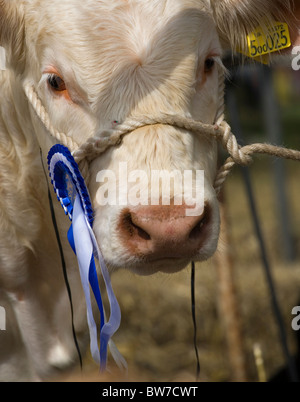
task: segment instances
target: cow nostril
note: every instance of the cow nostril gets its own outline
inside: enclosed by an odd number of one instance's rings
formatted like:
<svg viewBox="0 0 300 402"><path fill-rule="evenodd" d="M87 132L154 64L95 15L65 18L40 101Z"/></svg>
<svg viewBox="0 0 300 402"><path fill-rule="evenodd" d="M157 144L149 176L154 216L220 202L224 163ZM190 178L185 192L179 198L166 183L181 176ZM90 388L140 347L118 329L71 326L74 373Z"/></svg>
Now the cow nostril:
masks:
<svg viewBox="0 0 300 402"><path fill-rule="evenodd" d="M151 240L151 236L143 229L135 223L134 222L131 213L128 212L128 213L124 215L123 222L127 230L131 237L135 236L141 238L139 239L147 240Z"/></svg>
<svg viewBox="0 0 300 402"><path fill-rule="evenodd" d="M209 220L209 216L210 216L208 207L204 211L203 215L201 216L196 224L191 231L189 235L189 239L193 240L195 239L199 239L200 236L202 236L204 227L206 226Z"/></svg>
<svg viewBox="0 0 300 402"><path fill-rule="evenodd" d="M187 208L185 204L184 206L156 206L136 208L132 210L126 209L122 211L119 222L120 235L127 249L135 255L144 256L153 256L150 258L180 258L184 255L190 256L196 254L206 239L211 227L210 223L212 215L210 206L206 204L202 216L189 216L185 213Z"/></svg>
<svg viewBox="0 0 300 402"><path fill-rule="evenodd" d="M202 229L204 226L205 222L205 218L203 218L196 224L192 230L189 235L189 239L196 239L201 235Z"/></svg>

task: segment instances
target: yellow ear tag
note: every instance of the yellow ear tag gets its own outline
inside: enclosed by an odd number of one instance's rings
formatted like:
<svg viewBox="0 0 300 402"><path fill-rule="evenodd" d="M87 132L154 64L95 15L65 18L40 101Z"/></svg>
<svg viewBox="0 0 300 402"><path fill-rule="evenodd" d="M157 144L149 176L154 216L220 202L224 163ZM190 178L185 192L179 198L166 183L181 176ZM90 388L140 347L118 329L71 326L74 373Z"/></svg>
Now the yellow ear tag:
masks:
<svg viewBox="0 0 300 402"><path fill-rule="evenodd" d="M263 28L259 27L253 32L247 35L247 40L248 48L245 54L250 57L260 62L267 64L269 60L268 54L282 50L291 46L291 41L290 36L289 29L287 24L282 22L275 22L271 25Z"/></svg>

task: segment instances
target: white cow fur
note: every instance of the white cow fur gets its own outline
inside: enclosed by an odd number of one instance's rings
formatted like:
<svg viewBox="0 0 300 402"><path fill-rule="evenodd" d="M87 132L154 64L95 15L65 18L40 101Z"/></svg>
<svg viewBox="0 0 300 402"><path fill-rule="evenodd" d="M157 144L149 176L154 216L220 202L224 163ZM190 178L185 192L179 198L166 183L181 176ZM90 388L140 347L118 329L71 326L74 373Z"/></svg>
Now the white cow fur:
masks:
<svg viewBox="0 0 300 402"><path fill-rule="evenodd" d="M110 127L114 120L121 121L131 115L156 114L157 111L175 113L213 123L218 105L218 80L217 65L208 75L203 71L206 57L214 57L219 64L222 51L219 39L220 31L224 42L226 12L248 27L255 12L239 14L239 1L179 0L5 0L0 2L0 43L7 51L7 71L0 71L0 303L7 310L7 331L0 332L0 380L45 379L56 371L77 361L70 325L70 309L62 274L57 242L52 225L47 197L47 188L40 155L41 147L44 162L50 147L55 143L28 104L22 89L22 82L26 79L35 85L55 127L71 136L80 144L101 129ZM146 275L161 270L171 272L166 261L150 265L142 262L125 250L118 237L117 222L121 207L98 207L96 199L97 189L96 174L103 169L111 169L117 172L119 161L128 161L128 169L168 169L205 169L205 199L212 207L212 221L209 235L195 259L202 260L211 256L216 249L219 227L218 208L213 186L216 170L217 148L210 140L196 138L190 133L171 127L154 126L138 130L125 137L120 147L111 149L91 164L90 192L96 214L95 231L106 260L111 270L124 267ZM84 302L75 260L64 235L70 224L53 195L55 210L63 244L73 296L76 330L82 349L88 344ZM47 85L46 70L54 66L64 78L73 102L53 94ZM276 10L285 1L263 1L264 11ZM172 271L183 268L189 260L172 261ZM226 37L239 37L228 32Z"/></svg>

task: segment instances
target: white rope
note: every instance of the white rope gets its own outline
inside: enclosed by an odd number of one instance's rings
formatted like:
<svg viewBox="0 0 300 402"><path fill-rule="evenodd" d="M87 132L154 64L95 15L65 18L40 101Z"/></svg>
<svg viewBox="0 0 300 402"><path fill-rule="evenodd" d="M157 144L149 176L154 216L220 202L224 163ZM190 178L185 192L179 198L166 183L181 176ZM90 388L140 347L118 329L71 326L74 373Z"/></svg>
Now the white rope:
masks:
<svg viewBox="0 0 300 402"><path fill-rule="evenodd" d="M34 86L26 82L23 86L26 95L30 103L38 116L48 131L56 140L64 145L69 148L71 152L79 148L78 143L64 133L61 133L52 126L50 118L48 114L36 92Z"/></svg>

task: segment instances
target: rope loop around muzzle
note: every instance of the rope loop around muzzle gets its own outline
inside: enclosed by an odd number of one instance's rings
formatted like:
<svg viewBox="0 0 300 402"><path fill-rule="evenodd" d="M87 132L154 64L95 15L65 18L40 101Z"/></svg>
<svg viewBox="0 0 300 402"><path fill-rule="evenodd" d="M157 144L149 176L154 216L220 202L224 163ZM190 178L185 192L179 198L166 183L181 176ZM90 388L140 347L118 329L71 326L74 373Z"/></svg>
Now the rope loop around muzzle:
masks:
<svg viewBox="0 0 300 402"><path fill-rule="evenodd" d="M251 164L252 158L242 151L236 139L231 130L230 126L223 120L223 116L217 123L213 125L200 122L193 119L181 116L168 114L161 114L157 117L151 116L147 116L132 118L119 125L116 129L107 130L92 138L78 148L74 153L75 160L79 163L85 158L90 162L102 153L109 147L118 145L124 136L140 128L157 125L166 125L186 130L196 134L214 138L221 141L223 146L231 156L236 163L243 165Z"/></svg>
<svg viewBox="0 0 300 402"><path fill-rule="evenodd" d="M140 116L131 118L113 128L99 132L96 136L89 138L86 142L81 145L77 144L72 138L64 133L59 132L52 126L50 118L40 99L39 98L33 85L28 83L24 83L24 90L27 97L34 110L48 131L56 140L70 149L76 162L79 166L82 174L88 184L89 178L89 163L103 153L109 148L120 144L124 136L129 134L140 128L155 125L167 125L183 129L208 138L213 138L221 143L224 148L230 156L219 170L215 179L214 188L218 195L228 175L235 164L246 166L252 163L252 155L256 153L272 155L278 157L300 161L300 151L262 143L253 144L242 147L239 145L236 138L232 132L230 125L225 120L223 112L215 124L206 124L196 120L182 116L163 113L156 116ZM220 97L223 92L223 86L220 84Z"/></svg>
<svg viewBox="0 0 300 402"><path fill-rule="evenodd" d="M219 141L230 156L219 170L214 183L215 190L218 195L228 175L235 164L246 166L250 165L253 161L252 155L256 153L272 155L273 156L300 161L300 151L285 148L268 144L260 143L253 144L242 147L239 145L236 138L232 132L230 126L224 119L224 114L219 118L216 124L212 125L203 123L192 119L180 116L168 114L162 114L156 117L143 116L142 121L138 118L128 120L116 128L118 129L103 132L98 136L91 138L76 151L74 153L74 157L78 164L85 160L91 161L105 151L108 147L118 145L121 141L124 135L131 133L139 128L156 125L167 125L190 131L196 134L214 138Z"/></svg>

